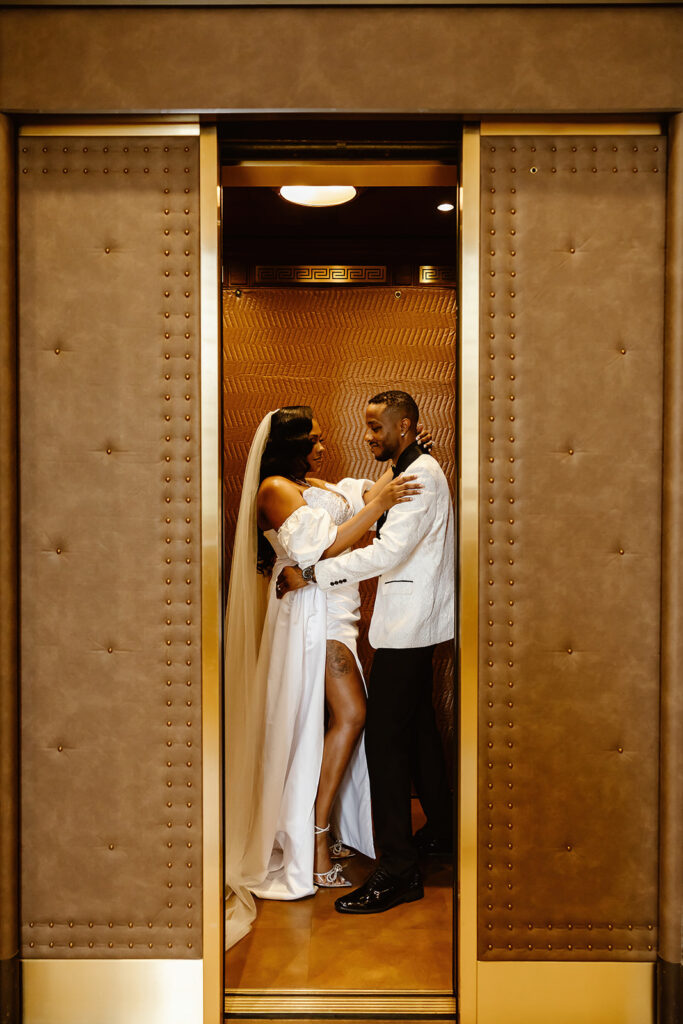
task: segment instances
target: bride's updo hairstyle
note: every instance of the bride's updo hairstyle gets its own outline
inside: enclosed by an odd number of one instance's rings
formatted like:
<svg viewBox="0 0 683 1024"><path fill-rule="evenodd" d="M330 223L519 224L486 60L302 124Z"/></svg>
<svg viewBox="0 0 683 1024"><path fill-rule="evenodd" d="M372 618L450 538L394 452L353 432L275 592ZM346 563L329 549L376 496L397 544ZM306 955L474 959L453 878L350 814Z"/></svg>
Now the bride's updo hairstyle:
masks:
<svg viewBox="0 0 683 1024"><path fill-rule="evenodd" d="M313 411L309 406L293 406L279 408L272 414L269 437L262 456L260 471L260 482L271 476L282 476L292 480L303 480L308 470L307 457L313 449L314 443L309 436L312 429ZM259 528L257 563L258 572L266 576L270 575L275 558L274 550Z"/></svg>

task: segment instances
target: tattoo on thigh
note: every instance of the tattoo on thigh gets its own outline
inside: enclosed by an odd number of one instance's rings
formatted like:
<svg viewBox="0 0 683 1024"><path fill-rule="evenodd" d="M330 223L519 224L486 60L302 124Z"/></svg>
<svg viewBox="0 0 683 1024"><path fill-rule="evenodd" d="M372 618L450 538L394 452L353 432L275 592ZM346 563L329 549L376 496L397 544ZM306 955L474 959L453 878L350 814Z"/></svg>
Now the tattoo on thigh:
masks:
<svg viewBox="0 0 683 1024"><path fill-rule="evenodd" d="M327 668L332 674L337 676L346 675L351 672L355 664L353 657L349 649L341 642L334 640L327 640Z"/></svg>

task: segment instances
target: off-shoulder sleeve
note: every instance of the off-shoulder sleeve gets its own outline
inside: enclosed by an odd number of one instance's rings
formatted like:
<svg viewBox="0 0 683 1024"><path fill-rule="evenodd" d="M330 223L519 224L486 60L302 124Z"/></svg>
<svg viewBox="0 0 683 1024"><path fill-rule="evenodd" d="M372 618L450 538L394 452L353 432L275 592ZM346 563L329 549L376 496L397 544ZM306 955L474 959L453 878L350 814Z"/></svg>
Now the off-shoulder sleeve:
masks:
<svg viewBox="0 0 683 1024"><path fill-rule="evenodd" d="M305 505L298 508L286 519L277 532L278 539L290 558L303 568L316 564L320 559L324 551L334 542L337 532L337 527L326 510L322 508L312 508Z"/></svg>
<svg viewBox="0 0 683 1024"><path fill-rule="evenodd" d="M374 481L367 479L345 478L334 485L335 489L343 495L352 507L354 515L361 511L365 506L362 495L374 485Z"/></svg>

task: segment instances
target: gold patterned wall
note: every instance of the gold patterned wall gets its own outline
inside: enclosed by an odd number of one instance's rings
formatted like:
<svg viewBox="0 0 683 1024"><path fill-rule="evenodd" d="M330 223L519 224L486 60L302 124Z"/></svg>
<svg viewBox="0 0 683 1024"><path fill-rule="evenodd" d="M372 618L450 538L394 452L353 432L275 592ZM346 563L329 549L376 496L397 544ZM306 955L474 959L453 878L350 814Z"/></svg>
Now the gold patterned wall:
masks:
<svg viewBox="0 0 683 1024"><path fill-rule="evenodd" d="M19 311L21 534L22 863L23 953L28 958L191 958L201 956L201 720L198 324L198 146L196 138L54 137L19 139Z"/></svg>
<svg viewBox="0 0 683 1024"><path fill-rule="evenodd" d="M391 387L409 391L416 398L422 418L436 437L434 452L446 474L453 492L455 481L455 346L456 299L453 288L389 288L344 286L340 288L261 288L224 291L223 304L224 483L226 563L229 567L244 467L254 429L265 413L282 405L310 403L319 419L327 448L322 474L332 482L345 476L376 477L379 472L363 441L365 408L369 396ZM450 645L441 645L435 659L436 696L441 727L447 740L453 736L453 665ZM367 672L370 660L367 632L375 586L368 581L361 585L363 604L360 652Z"/></svg>
<svg viewBox="0 0 683 1024"><path fill-rule="evenodd" d="M654 960L657 943L662 387L666 148L661 136L558 136L482 138L481 222L480 511L479 955L482 960Z"/></svg>

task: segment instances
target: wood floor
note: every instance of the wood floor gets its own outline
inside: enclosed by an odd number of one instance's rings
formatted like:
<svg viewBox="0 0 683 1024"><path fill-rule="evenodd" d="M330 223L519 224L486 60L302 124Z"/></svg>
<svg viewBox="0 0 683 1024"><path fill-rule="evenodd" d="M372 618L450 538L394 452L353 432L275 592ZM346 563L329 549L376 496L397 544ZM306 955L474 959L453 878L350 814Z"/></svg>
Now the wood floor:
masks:
<svg viewBox="0 0 683 1024"><path fill-rule="evenodd" d="M453 870L451 862L430 859L424 863L425 899L414 903L401 905L382 914L365 916L341 915L334 910L334 900L343 890L319 890L315 896L292 902L258 900L258 916L252 932L226 954L226 989L233 992L246 989L255 990L405 991L410 990L452 992L453 904ZM354 885L361 884L374 863L357 855L345 862L345 872ZM419 826L419 804L415 801L415 824Z"/></svg>

